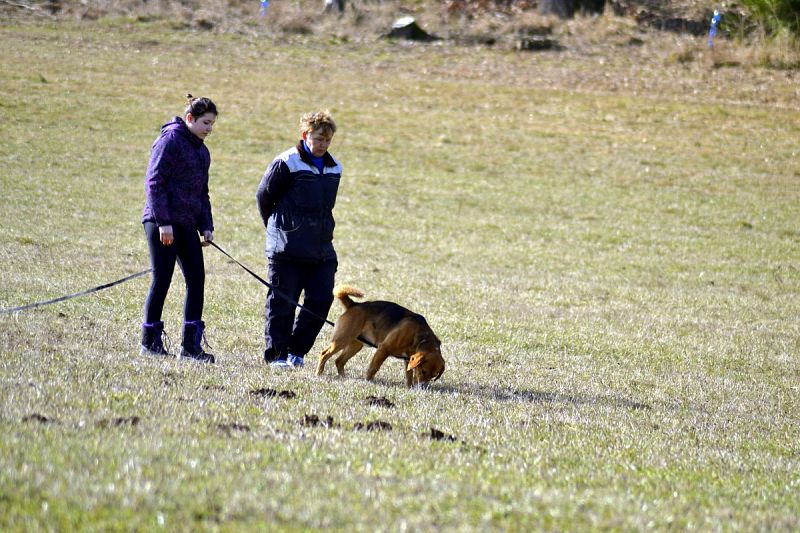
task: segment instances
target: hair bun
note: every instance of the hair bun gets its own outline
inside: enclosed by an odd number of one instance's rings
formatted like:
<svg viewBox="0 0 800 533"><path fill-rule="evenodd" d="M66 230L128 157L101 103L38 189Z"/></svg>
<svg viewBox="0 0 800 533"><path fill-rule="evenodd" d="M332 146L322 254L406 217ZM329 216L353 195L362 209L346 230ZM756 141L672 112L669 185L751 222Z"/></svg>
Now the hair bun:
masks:
<svg viewBox="0 0 800 533"><path fill-rule="evenodd" d="M196 118L197 118L208 112L213 113L215 116L218 112L216 106L209 98L203 97L195 97L190 93L186 95L187 99L187 103L184 111L184 115L191 113Z"/></svg>

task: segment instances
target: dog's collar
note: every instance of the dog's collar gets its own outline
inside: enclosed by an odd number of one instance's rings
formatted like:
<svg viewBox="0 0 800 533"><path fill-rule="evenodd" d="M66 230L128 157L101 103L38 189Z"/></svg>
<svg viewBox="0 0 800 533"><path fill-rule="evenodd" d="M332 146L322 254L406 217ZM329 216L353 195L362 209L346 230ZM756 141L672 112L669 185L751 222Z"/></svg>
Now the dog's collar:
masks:
<svg viewBox="0 0 800 533"><path fill-rule="evenodd" d="M417 343L417 347L418 347L430 342L435 342L436 338L435 336L430 334L425 334Z"/></svg>

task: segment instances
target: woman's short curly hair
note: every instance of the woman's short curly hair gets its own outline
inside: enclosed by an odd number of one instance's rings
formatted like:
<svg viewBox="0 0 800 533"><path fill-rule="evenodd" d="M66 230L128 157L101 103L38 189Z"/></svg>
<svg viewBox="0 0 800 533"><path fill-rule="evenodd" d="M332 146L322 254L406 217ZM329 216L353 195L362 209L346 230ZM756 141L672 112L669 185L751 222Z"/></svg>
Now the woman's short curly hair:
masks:
<svg viewBox="0 0 800 533"><path fill-rule="evenodd" d="M336 131L336 124L330 112L326 110L326 111L311 112L303 115L300 120L300 130L301 134L314 132L318 131L326 135L332 136Z"/></svg>

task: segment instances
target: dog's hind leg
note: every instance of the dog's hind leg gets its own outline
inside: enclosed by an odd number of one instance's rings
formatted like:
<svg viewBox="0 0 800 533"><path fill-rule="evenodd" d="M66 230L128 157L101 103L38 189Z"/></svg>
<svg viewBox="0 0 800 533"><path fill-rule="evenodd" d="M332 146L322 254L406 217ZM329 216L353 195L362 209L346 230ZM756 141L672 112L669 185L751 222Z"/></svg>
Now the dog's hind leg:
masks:
<svg viewBox="0 0 800 533"><path fill-rule="evenodd" d="M316 371L316 375L321 375L324 371L324 367L327 361L336 353L344 348L338 344L335 339L321 352L319 359L318 365Z"/></svg>
<svg viewBox="0 0 800 533"><path fill-rule="evenodd" d="M349 344L336 359L335 362L337 370L339 376L344 376L344 367L348 361L362 349L363 343L357 340L355 340Z"/></svg>

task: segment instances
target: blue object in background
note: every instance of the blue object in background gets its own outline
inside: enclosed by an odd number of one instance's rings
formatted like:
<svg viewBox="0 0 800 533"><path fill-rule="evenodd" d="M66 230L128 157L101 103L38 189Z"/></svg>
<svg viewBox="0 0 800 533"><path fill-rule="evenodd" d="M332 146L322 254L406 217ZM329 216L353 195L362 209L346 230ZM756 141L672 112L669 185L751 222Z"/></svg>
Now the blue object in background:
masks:
<svg viewBox="0 0 800 533"><path fill-rule="evenodd" d="M708 48L714 48L714 38L717 33L717 28L721 19L721 15L719 11L715 10L711 19L711 23L709 31L708 44Z"/></svg>
<svg viewBox="0 0 800 533"><path fill-rule="evenodd" d="M261 16L265 16L269 5L269 0L261 0L260 5L260 14Z"/></svg>

